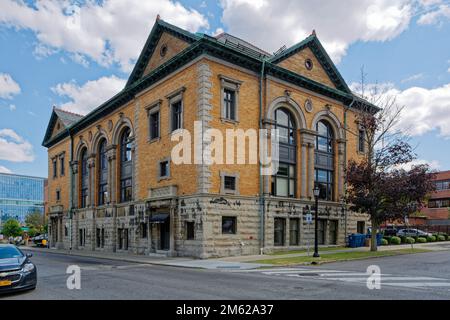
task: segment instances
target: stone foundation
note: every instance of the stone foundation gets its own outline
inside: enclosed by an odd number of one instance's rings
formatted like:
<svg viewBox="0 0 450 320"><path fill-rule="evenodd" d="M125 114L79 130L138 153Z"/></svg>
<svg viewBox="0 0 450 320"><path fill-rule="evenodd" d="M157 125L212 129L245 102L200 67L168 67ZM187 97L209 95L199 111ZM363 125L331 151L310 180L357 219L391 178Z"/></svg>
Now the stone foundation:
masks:
<svg viewBox="0 0 450 320"><path fill-rule="evenodd" d="M134 203L130 205L110 206L74 210L72 222L68 213L62 215L62 225L73 229L59 243L66 249L81 250L130 253L146 255L156 253L171 256L180 256L204 258L260 254L261 248L265 254L280 250L301 249L314 244L314 223L309 225L306 219L308 210L314 215L314 202L307 200L265 197L264 243L261 243L261 221L259 197L251 197L216 195L199 195ZM319 216L321 227L320 237L323 245L345 245L345 236L357 232L357 221L364 222L364 229L370 225L367 215L350 212L346 213L339 204L330 202L319 202ZM222 234L222 217L234 217L236 222L235 234ZM167 230L165 238L161 236L161 230L165 230L162 222L149 223L151 217L162 213L167 215L170 226ZM194 223L194 236L192 240L187 240L187 223ZM277 237L275 237L275 218L278 225ZM168 250L162 250L162 242L166 243ZM85 233L85 241L81 242L80 238ZM101 239L96 239L98 231Z"/></svg>

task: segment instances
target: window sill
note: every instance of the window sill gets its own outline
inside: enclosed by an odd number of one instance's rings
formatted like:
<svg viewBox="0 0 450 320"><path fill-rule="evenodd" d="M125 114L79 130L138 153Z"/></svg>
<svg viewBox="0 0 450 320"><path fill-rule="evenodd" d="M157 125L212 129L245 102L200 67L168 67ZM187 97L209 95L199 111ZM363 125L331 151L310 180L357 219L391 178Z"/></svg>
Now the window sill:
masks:
<svg viewBox="0 0 450 320"><path fill-rule="evenodd" d="M167 181L171 180L171 177L170 176L166 176L164 177L158 177L158 182L164 181L167 180Z"/></svg>
<svg viewBox="0 0 450 320"><path fill-rule="evenodd" d="M161 139L161 137L156 137L158 138L149 139L151 138L147 139L147 143L150 143L148 144L159 142Z"/></svg>
<svg viewBox="0 0 450 320"><path fill-rule="evenodd" d="M230 124L237 125L240 123L238 122L240 121L227 118L222 118L224 117L220 118L222 123L228 123Z"/></svg>

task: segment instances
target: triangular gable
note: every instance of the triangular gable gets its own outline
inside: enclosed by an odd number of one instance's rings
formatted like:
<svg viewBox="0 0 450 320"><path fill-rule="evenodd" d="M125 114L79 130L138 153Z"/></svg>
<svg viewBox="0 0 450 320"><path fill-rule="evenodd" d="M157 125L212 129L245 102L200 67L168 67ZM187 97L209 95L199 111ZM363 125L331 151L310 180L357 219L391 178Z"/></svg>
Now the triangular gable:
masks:
<svg viewBox="0 0 450 320"><path fill-rule="evenodd" d="M69 112L54 108L53 109L52 113L44 138L42 145L46 146L48 142L52 140L59 135L64 132L68 129L75 123L83 117L83 116Z"/></svg>
<svg viewBox="0 0 450 320"><path fill-rule="evenodd" d="M177 37L172 35L167 32L163 32L160 38L155 47L147 65L143 72L142 77L150 73L150 72L169 60L185 49L191 44Z"/></svg>
<svg viewBox="0 0 450 320"><path fill-rule="evenodd" d="M187 31L172 25L158 18L157 19L153 27L151 32L138 59L134 68L128 80L126 87L129 86L151 71L152 67L154 68L168 60L183 50L191 44L200 39L201 38ZM171 47L169 46L167 54L171 56L167 59L158 59L161 61L151 61L154 54L159 56L160 47L163 43L159 41L163 36L172 41ZM181 40L178 43L175 39ZM170 51L173 51L171 55Z"/></svg>
<svg viewBox="0 0 450 320"><path fill-rule="evenodd" d="M304 40L281 53L272 57L269 61L291 71L298 73L319 82L345 92L347 93L351 93L350 89L325 50L316 35L314 33ZM312 70L308 70L305 66L305 62L306 58L310 58L313 62L314 66ZM316 68L318 63L321 68Z"/></svg>

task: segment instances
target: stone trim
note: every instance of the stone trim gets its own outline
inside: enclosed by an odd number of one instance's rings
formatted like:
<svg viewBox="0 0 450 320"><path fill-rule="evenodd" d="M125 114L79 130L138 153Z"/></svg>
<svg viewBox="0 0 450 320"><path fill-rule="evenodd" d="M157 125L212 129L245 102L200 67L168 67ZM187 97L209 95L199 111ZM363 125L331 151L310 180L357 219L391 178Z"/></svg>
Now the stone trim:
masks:
<svg viewBox="0 0 450 320"><path fill-rule="evenodd" d="M233 172L219 171L220 177L220 193L222 194L226 194L239 195L239 187L240 177L239 173L235 172L231 173ZM225 189L225 177L234 177L235 179L235 190L227 189Z"/></svg>
<svg viewBox="0 0 450 320"><path fill-rule="evenodd" d="M171 158L169 157L165 157L167 158L160 159L157 164L158 165L157 169L158 175L158 181L170 179L171 175ZM162 162L167 162L168 164L168 170L167 175L163 176L161 176L161 166L160 166Z"/></svg>
<svg viewBox="0 0 450 320"><path fill-rule="evenodd" d="M207 62L202 62L197 66L198 76L198 83L197 116L201 124L201 131L202 141L201 146L197 147L196 152L202 160L201 164L197 165L198 183L198 193L208 193L211 187L211 173L210 166L204 163L203 158L204 150L209 147L209 143L205 141L204 137L206 130L211 129L210 122L212 119L211 113L212 107L211 103L212 95L211 91L212 83L211 78L212 72Z"/></svg>
<svg viewBox="0 0 450 320"><path fill-rule="evenodd" d="M166 99L168 99L169 112L169 116L168 118L169 124L168 126L169 130L169 134L172 134L180 129L184 129L184 94L186 90L184 86L174 91L166 96ZM180 128L176 130L172 128L173 108L172 109L173 104L180 102L181 100L181 121Z"/></svg>
<svg viewBox="0 0 450 320"><path fill-rule="evenodd" d="M160 111L162 103L162 99L158 99L160 100L155 101L145 108L147 112L148 122L148 142L150 143L155 141L159 141L161 138L161 115ZM150 118L154 113L158 113L158 136L154 138L151 137L151 129Z"/></svg>
<svg viewBox="0 0 450 320"><path fill-rule="evenodd" d="M224 75L220 74L219 73L219 77L221 85L221 122L229 122L235 124L239 123L239 94L240 86L242 85L243 81L233 79ZM229 90L234 91L235 95L235 119L227 118L226 113L226 107L224 102L225 94L225 89Z"/></svg>

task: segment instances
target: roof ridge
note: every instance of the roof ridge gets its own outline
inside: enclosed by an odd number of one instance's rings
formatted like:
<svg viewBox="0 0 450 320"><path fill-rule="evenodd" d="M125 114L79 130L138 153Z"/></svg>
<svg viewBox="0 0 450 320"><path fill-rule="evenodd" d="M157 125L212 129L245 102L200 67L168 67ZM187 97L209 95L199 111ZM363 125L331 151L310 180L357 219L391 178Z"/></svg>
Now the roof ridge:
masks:
<svg viewBox="0 0 450 320"><path fill-rule="evenodd" d="M54 105L53 110L55 110L60 111L66 113L81 117L84 117L85 115L80 114L70 111L59 108L55 106Z"/></svg>
<svg viewBox="0 0 450 320"><path fill-rule="evenodd" d="M244 42L249 45L254 47L266 54L270 57L270 56L274 56L265 50L248 41L244 39L234 35L227 32L223 32L219 34L213 37L217 39L218 39L222 36L227 35L232 36L232 37Z"/></svg>

